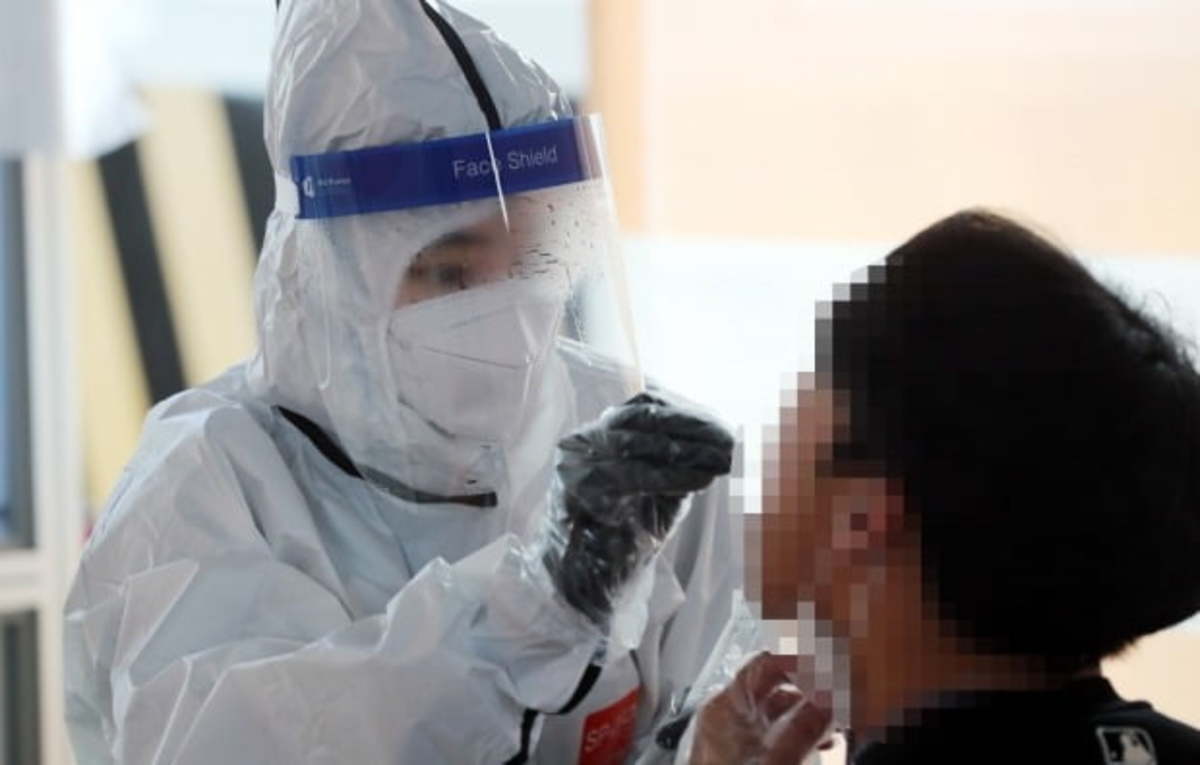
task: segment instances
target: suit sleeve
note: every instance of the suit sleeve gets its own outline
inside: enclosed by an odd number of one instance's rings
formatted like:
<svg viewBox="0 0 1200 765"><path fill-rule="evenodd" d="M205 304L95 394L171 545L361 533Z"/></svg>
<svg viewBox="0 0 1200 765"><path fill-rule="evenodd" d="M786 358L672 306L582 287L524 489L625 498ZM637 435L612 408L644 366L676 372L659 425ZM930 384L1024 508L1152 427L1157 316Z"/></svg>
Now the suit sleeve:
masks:
<svg viewBox="0 0 1200 765"><path fill-rule="evenodd" d="M88 547L66 607L67 706L73 742L81 763L192 763L503 762L519 750L524 709L554 709L568 701L600 639L593 629L555 599L543 573L514 537L503 537L452 566L437 558L392 597L384 613L355 620L328 584L291 563L259 531L240 476L250 472L259 478L253 501L261 505L296 500L280 492L291 480L282 464L247 464L201 440L185 439L154 458L154 468L134 470ZM247 433L245 454L263 455L270 448Z"/></svg>

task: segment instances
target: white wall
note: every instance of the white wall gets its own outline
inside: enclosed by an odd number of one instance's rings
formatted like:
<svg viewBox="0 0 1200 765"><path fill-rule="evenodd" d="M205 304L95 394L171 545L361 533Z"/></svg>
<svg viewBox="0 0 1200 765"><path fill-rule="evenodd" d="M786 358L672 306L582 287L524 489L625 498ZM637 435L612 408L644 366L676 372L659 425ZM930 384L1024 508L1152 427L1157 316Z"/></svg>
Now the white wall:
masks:
<svg viewBox="0 0 1200 765"><path fill-rule="evenodd" d="M641 239L627 241L626 256L639 350L649 376L681 394L709 406L736 427L744 428L748 467L753 468L760 454L761 428L775 421L781 385L790 384L797 372L812 372L814 356L813 324L817 302L833 299L836 284L845 284L866 265L882 258L891 248L884 244L855 245L695 239ZM1136 256L1103 254L1084 256L1084 261L1101 279L1169 323L1194 344L1200 337L1200 257L1144 254ZM758 483L748 475L743 487L751 510L758 499Z"/></svg>
<svg viewBox="0 0 1200 765"><path fill-rule="evenodd" d="M138 81L160 84L204 86L248 95L261 92L266 83L275 12L272 0L129 0L121 5L114 31L129 70ZM588 85L587 0L450 0L452 4L489 23L504 38L541 63L573 96L581 96Z"/></svg>

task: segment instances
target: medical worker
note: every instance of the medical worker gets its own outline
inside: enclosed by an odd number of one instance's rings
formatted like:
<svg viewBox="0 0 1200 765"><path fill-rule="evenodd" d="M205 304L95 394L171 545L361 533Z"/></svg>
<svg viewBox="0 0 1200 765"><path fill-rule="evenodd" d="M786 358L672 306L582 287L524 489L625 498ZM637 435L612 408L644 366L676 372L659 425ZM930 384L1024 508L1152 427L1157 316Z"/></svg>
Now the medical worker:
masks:
<svg viewBox="0 0 1200 765"><path fill-rule="evenodd" d="M557 84L478 21L436 0L283 0L278 15L264 122L278 192L255 282L260 348L250 361L158 405L89 542L66 607L67 721L81 763L614 763L672 757L655 749L656 729L672 716L703 667L721 664L713 649L729 620L738 574L724 481L709 485L730 468L732 440L708 418L641 391L611 234L611 208L595 122L574 116Z"/></svg>

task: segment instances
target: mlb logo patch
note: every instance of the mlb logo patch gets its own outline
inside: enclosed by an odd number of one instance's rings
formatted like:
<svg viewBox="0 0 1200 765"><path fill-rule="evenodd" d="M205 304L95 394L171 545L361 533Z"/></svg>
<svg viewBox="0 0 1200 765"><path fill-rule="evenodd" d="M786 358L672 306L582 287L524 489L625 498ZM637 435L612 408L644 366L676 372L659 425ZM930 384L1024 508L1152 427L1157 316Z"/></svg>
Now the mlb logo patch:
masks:
<svg viewBox="0 0 1200 765"><path fill-rule="evenodd" d="M1100 726L1096 730L1106 765L1157 765L1153 741L1147 732L1138 727Z"/></svg>

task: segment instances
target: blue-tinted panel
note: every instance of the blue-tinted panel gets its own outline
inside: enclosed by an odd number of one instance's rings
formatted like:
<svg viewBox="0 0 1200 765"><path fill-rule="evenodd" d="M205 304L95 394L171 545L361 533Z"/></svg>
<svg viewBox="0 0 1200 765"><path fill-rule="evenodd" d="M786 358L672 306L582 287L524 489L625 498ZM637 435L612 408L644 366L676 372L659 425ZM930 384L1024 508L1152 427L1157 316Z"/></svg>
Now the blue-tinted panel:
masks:
<svg viewBox="0 0 1200 765"><path fill-rule="evenodd" d="M12 308L9 260L15 254L10 251L14 237L11 228L14 224L9 213L12 207L11 182L7 168L0 165L0 545L9 544L12 534L13 499L12 482L13 472L12 447L11 384L10 379L17 365L12 357L13 349L9 338L12 326L10 315Z"/></svg>
<svg viewBox="0 0 1200 765"><path fill-rule="evenodd" d="M0 761L6 765L36 765L39 761L38 718L39 692L37 678L38 657L37 622L36 613L30 612L0 613Z"/></svg>
<svg viewBox="0 0 1200 765"><path fill-rule="evenodd" d="M20 192L20 166L14 162L0 160L0 548L31 544L30 531L27 389L25 377L27 367L25 334L22 216Z"/></svg>

